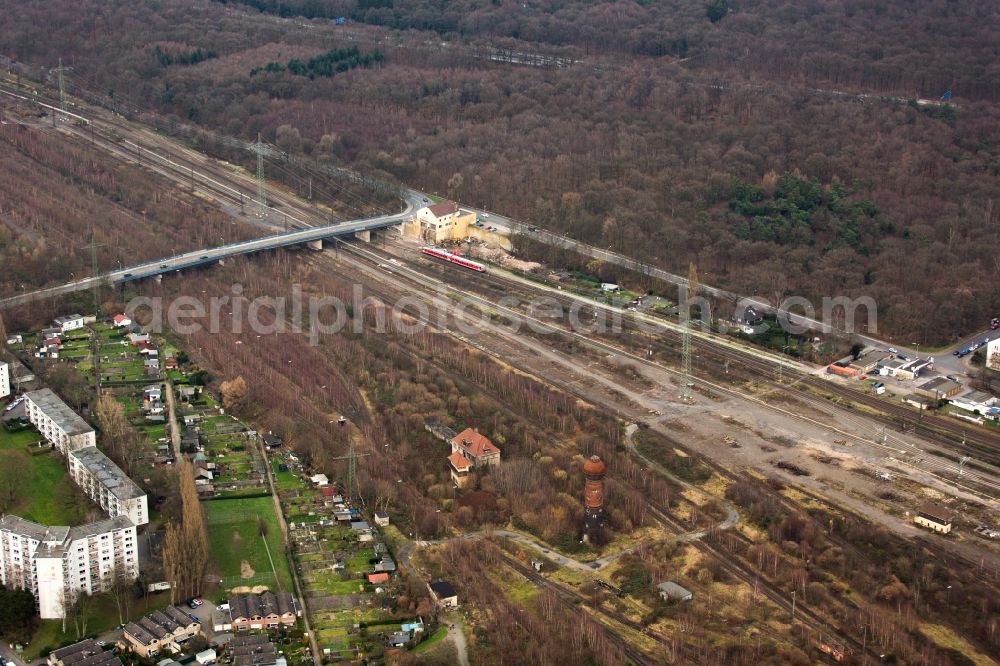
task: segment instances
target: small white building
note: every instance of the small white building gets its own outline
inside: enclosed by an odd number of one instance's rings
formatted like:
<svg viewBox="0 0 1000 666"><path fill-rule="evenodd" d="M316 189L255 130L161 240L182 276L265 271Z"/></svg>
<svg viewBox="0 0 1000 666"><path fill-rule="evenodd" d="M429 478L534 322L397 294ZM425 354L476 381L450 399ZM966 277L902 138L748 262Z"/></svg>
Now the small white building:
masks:
<svg viewBox="0 0 1000 666"><path fill-rule="evenodd" d="M113 325L116 327L127 327L132 325L132 321L127 315L123 314L118 314L113 317Z"/></svg>
<svg viewBox="0 0 1000 666"><path fill-rule="evenodd" d="M615 283L601 283L601 290L605 292L614 293L620 291L620 286Z"/></svg>
<svg viewBox="0 0 1000 666"><path fill-rule="evenodd" d="M447 581L441 579L431 580L428 585L433 597L438 604L444 608L456 608L458 605L458 600L457 593L452 585Z"/></svg>
<svg viewBox="0 0 1000 666"><path fill-rule="evenodd" d="M64 333L84 327L85 323L83 316L78 314L72 314L63 317L59 317L54 320L55 325Z"/></svg>
<svg viewBox="0 0 1000 666"><path fill-rule="evenodd" d="M195 657L198 664L205 666L215 663L217 658L217 654L215 650L211 648L198 653Z"/></svg>
<svg viewBox="0 0 1000 666"><path fill-rule="evenodd" d="M329 484L329 478L324 474L314 474L310 479L315 485L320 486L325 486Z"/></svg>
<svg viewBox="0 0 1000 666"><path fill-rule="evenodd" d="M685 588L671 581L659 583L657 587L660 597L664 600L689 601L693 598L693 594Z"/></svg>
<svg viewBox="0 0 1000 666"><path fill-rule="evenodd" d="M5 362L0 362L0 398L8 397L11 393L10 384L10 371L9 364Z"/></svg>

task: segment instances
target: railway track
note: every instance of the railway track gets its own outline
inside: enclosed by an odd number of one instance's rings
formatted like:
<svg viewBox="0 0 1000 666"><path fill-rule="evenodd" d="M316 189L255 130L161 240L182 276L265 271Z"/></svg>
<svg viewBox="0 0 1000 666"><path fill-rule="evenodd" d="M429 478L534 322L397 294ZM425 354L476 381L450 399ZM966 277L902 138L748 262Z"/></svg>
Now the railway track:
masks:
<svg viewBox="0 0 1000 666"><path fill-rule="evenodd" d="M854 424L871 434L867 437L815 419L801 413L775 405L760 397L702 378L692 377L695 387L734 398L752 401L790 417L817 425L845 439L863 443L884 453L887 458L898 463L912 465L924 473L990 501L1000 492L1000 475L990 476L964 470L959 480L960 467L940 459L887 432L880 438L880 433L871 433L871 427L862 423L862 416L851 416L850 412L836 416L840 421ZM679 347L679 334L669 329L663 330L660 339L653 339L625 316L623 326L642 335L642 349L628 350L617 340L582 334L563 328L558 329L550 322L535 321L583 345L605 353L610 353L681 376L678 371L658 361L665 357L676 357L677 351L668 344L676 339ZM509 280L500 274L482 275L469 272L460 273L461 288L456 286L446 267L431 270L439 289L447 290L493 311L499 311L524 320L533 319L530 315L517 309L501 306L493 300L480 296L478 292L494 292L500 284L503 295L523 294L526 302L533 296L524 292L525 285L516 280ZM789 382L773 380L774 368L766 361L753 357L751 352L736 351L702 342L692 343L695 350L705 357L738 364L757 372L755 381L775 392L787 392L808 381L814 381L821 390L833 385L806 374L785 375ZM826 413L831 407L830 402L807 391L795 391L795 397ZM382 253L349 245L350 250L384 266L391 258ZM403 276L411 272L410 279L427 287L427 274L396 264L390 269ZM545 294L565 306L573 303L573 297ZM652 359L645 353L650 347L660 351L660 359ZM596 309L604 306L592 304ZM844 389L854 395L859 393ZM470 291L470 285L478 291Z"/></svg>
<svg viewBox="0 0 1000 666"><path fill-rule="evenodd" d="M506 565L539 587L553 591L563 604L574 613L579 612L579 605L588 603L588 599L578 592L548 579L533 569L522 564L502 552L500 556ZM637 665L660 663L652 660L632 645L612 628L602 623L606 635L632 663ZM600 605L589 605L594 611L620 624L661 642L667 642L668 638L652 631L640 623L634 621L620 613L606 608Z"/></svg>
<svg viewBox="0 0 1000 666"><path fill-rule="evenodd" d="M793 603L780 588L755 572L752 568L716 546L707 543L703 540L693 540L694 546L707 555L719 561L722 568L734 578L746 584L752 589L758 590L762 595L791 616ZM852 650L861 651L861 642L847 635L838 627L831 624L809 608L804 606L800 602L796 604L795 613L796 620L815 631L840 638ZM682 533L687 532L690 526L685 525L661 508L651 505L650 510L655 520L672 531ZM613 619L640 631L645 628L629 619L615 616ZM360 248L353 248L354 251L374 262L379 262L379 256ZM533 580L541 579L550 582L533 572L520 571ZM400 272L400 266L393 266L393 271ZM597 609L604 613L607 609ZM723 471L721 467L717 467L718 471Z"/></svg>

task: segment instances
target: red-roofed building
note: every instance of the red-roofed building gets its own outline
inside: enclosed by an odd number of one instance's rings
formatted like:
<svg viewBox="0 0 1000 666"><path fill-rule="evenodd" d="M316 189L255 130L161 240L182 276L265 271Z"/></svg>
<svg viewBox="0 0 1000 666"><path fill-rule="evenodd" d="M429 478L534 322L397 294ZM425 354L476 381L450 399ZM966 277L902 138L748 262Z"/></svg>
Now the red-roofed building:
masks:
<svg viewBox="0 0 1000 666"><path fill-rule="evenodd" d="M336 487L331 485L327 485L320 488L322 496L327 498L332 497L336 495Z"/></svg>
<svg viewBox="0 0 1000 666"><path fill-rule="evenodd" d="M384 572L377 573L373 573L368 575L368 581L373 584L380 584L388 582L389 578L389 574Z"/></svg>
<svg viewBox="0 0 1000 666"><path fill-rule="evenodd" d="M118 314L113 317L113 323L115 327L126 327L132 325L132 320L124 314Z"/></svg>
<svg viewBox="0 0 1000 666"><path fill-rule="evenodd" d="M501 456L499 448L486 437L472 428L467 428L452 439L452 453L458 453L462 456L476 468L489 465L499 465Z"/></svg>
<svg viewBox="0 0 1000 666"><path fill-rule="evenodd" d="M461 488L465 486L468 481L471 464L459 452L453 452L448 456L448 460L450 467L451 476L455 485Z"/></svg>

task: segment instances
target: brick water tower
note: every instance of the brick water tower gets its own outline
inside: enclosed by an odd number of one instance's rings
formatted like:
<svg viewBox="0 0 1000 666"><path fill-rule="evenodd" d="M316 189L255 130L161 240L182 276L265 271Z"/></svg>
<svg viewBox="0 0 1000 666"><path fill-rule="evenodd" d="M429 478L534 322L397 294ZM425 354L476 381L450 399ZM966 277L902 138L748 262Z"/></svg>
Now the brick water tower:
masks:
<svg viewBox="0 0 1000 666"><path fill-rule="evenodd" d="M606 466L599 456L593 454L584 465L583 469L585 477L584 498L585 509L584 526L584 540L589 541L603 525L604 519L603 506L604 502L603 491L603 481L606 471Z"/></svg>

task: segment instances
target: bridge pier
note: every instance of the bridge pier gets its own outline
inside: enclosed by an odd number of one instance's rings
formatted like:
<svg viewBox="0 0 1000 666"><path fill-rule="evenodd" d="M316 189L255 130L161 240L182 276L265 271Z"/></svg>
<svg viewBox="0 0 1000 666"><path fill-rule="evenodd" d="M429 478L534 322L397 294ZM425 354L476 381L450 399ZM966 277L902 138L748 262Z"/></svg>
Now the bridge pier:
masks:
<svg viewBox="0 0 1000 666"><path fill-rule="evenodd" d="M321 238L316 240L307 242L306 245L309 249L316 251L323 251L323 243Z"/></svg>
<svg viewBox="0 0 1000 666"><path fill-rule="evenodd" d="M369 230L355 232L355 237L365 242L371 242L371 233Z"/></svg>

